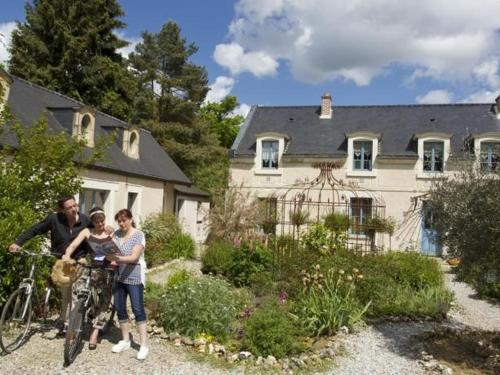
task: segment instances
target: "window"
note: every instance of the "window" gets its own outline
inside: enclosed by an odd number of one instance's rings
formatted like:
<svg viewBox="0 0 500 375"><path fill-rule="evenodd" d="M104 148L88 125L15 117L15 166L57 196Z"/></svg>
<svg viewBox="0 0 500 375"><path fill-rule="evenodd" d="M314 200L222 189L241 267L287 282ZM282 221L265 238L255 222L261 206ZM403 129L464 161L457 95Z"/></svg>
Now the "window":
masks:
<svg viewBox="0 0 500 375"><path fill-rule="evenodd" d="M497 170L497 164L500 159L500 142L481 142L480 157L480 162L481 170L486 171L493 171Z"/></svg>
<svg viewBox="0 0 500 375"><path fill-rule="evenodd" d="M372 147L373 141L353 141L353 169L355 170L372 171Z"/></svg>
<svg viewBox="0 0 500 375"><path fill-rule="evenodd" d="M351 208L350 207L351 215L351 232L354 234L365 234L365 226L368 218L371 218L372 214L372 198L351 198L350 202Z"/></svg>
<svg viewBox="0 0 500 375"><path fill-rule="evenodd" d="M277 198L259 198L260 204L261 204L262 216L263 217L261 225L263 232L267 234L276 234L277 216Z"/></svg>
<svg viewBox="0 0 500 375"><path fill-rule="evenodd" d="M443 172L444 148L444 142L428 142L424 142L423 167L424 172Z"/></svg>
<svg viewBox="0 0 500 375"><path fill-rule="evenodd" d="M82 117L81 124L81 135L85 138L86 138L90 129L89 128L91 124L91 119L90 115L86 114Z"/></svg>
<svg viewBox="0 0 500 375"><path fill-rule="evenodd" d="M278 169L278 159L279 141L262 141L262 169Z"/></svg>
<svg viewBox="0 0 500 375"><path fill-rule="evenodd" d="M127 203L127 208L132 212L133 216L137 216L137 203L138 193L130 192L128 192Z"/></svg>
<svg viewBox="0 0 500 375"><path fill-rule="evenodd" d="M105 209L106 204L109 192L108 190L83 189L81 194L79 203L81 212L88 214L92 208L97 206Z"/></svg>

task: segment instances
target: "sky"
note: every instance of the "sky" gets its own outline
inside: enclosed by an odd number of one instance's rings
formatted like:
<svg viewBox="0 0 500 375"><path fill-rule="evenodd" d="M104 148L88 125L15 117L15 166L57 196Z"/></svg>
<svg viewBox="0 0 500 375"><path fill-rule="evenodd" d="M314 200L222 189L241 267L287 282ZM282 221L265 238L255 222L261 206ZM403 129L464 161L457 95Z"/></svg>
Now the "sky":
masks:
<svg viewBox="0 0 500 375"><path fill-rule="evenodd" d="M157 32L169 19L178 23L186 40L194 43L200 48L191 61L206 67L211 87L207 100L215 102L227 95L236 95L240 104L239 113L246 114L251 105L279 106L288 105L319 105L323 92L331 93L334 105L372 105L492 102L500 92L500 0L213 0L119 0L126 14L123 18L128 27L116 32L132 44L120 53L126 56L140 40L141 31ZM0 62L8 58L7 46L16 21L24 21L24 0L3 0L0 15Z"/></svg>

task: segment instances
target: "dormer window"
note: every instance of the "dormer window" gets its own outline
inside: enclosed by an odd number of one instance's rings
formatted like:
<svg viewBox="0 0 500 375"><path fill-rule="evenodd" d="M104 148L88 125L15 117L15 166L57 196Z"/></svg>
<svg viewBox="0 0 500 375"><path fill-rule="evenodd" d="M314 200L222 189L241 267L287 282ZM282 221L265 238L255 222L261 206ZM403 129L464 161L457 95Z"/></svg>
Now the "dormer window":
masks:
<svg viewBox="0 0 500 375"><path fill-rule="evenodd" d="M500 161L500 142L481 142L480 151L480 164L481 170L486 171L494 171L498 170L497 168Z"/></svg>
<svg viewBox="0 0 500 375"><path fill-rule="evenodd" d="M443 172L444 158L444 142L440 141L426 141L424 143L423 166L423 170L426 172Z"/></svg>
<svg viewBox="0 0 500 375"><path fill-rule="evenodd" d="M137 159L139 158L139 140L140 142L139 130L136 128L129 129L124 129L123 144L122 149L123 153L132 158Z"/></svg>
<svg viewBox="0 0 500 375"><path fill-rule="evenodd" d="M262 142L262 165L261 163L263 169L278 169L279 144L279 141L275 140L267 140Z"/></svg>
<svg viewBox="0 0 500 375"><path fill-rule="evenodd" d="M353 141L353 170L370 171L372 170L372 155L373 141Z"/></svg>
<svg viewBox="0 0 500 375"><path fill-rule="evenodd" d="M86 106L81 108L77 108L74 113L73 128L73 136L79 139L84 141L88 147L94 147L94 139L95 119L94 114L95 110L90 107Z"/></svg>

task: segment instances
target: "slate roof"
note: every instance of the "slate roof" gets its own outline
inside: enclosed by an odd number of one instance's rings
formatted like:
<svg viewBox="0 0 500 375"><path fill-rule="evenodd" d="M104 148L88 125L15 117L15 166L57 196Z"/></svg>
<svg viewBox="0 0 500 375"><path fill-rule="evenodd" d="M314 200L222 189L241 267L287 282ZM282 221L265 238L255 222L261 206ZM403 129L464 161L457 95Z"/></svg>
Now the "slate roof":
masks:
<svg viewBox="0 0 500 375"><path fill-rule="evenodd" d="M210 194L204 191L193 185L189 187L187 186L180 185L176 185L175 184L174 189L177 193L185 195L198 197L208 199L210 196Z"/></svg>
<svg viewBox="0 0 500 375"><path fill-rule="evenodd" d="M58 93L33 84L15 76L11 76L12 80L8 101L8 105L15 116L24 126L29 126L38 120L42 113L46 113L49 126L53 131L65 131L71 134L72 129L73 109L86 106L80 102ZM116 142L108 147L105 160L94 163L93 167L119 173L169 182L190 185L190 181L147 130L140 129L139 159L134 159L127 156L122 152L121 136L117 137ZM105 136L111 131L118 129L120 134L122 129L131 127L128 123L96 110L94 137ZM11 134L4 134L1 142L16 146L17 142Z"/></svg>
<svg viewBox="0 0 500 375"><path fill-rule="evenodd" d="M451 148L453 153L459 153L462 149L463 141L467 136L489 132L500 132L500 122L493 110L495 104L445 104L441 105L404 105L382 106L334 106L332 119L319 119L320 106L263 107L257 106L252 108L233 145L231 153L233 157L247 157L255 155L256 143L256 136L261 133L270 132L284 133L290 138L285 148L284 156L292 156L345 157L347 153L347 141L346 134L357 132L369 132L381 134L379 157L417 157L417 141L413 135L431 132L452 133Z"/></svg>

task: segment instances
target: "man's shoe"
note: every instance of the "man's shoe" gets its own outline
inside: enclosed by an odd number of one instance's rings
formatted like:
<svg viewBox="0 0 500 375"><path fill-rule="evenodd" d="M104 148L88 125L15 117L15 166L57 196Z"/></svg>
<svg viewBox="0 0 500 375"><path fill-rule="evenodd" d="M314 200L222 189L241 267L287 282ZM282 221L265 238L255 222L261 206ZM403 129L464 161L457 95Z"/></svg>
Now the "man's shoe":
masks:
<svg viewBox="0 0 500 375"><path fill-rule="evenodd" d="M67 329L68 328L67 324L63 324L63 325L59 327L57 334L56 332L56 337L64 337L66 335Z"/></svg>
<svg viewBox="0 0 500 375"><path fill-rule="evenodd" d="M137 355L137 359L140 360L145 360L149 353L149 348L145 346L141 346L139 351Z"/></svg>
<svg viewBox="0 0 500 375"><path fill-rule="evenodd" d="M131 345L130 341L126 341L120 340L117 344L112 347L111 351L114 353L119 353L123 351L128 350L131 346Z"/></svg>

